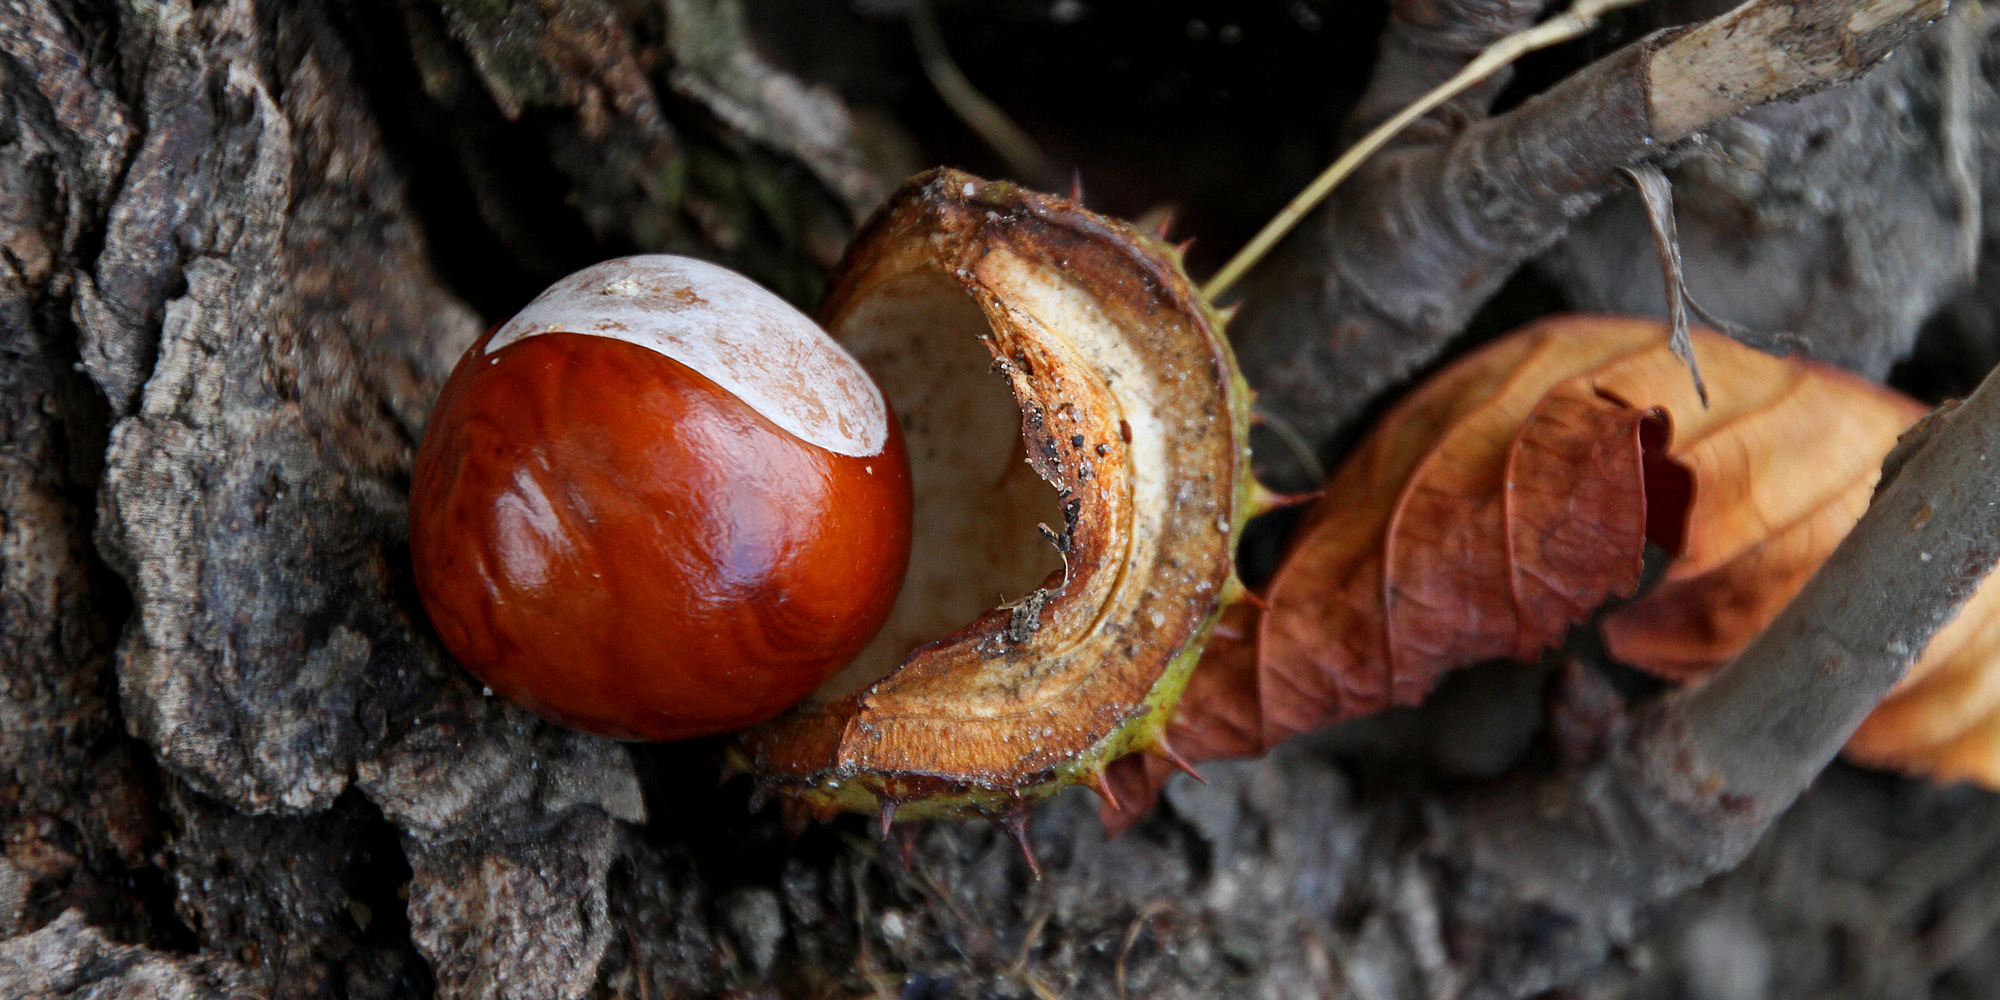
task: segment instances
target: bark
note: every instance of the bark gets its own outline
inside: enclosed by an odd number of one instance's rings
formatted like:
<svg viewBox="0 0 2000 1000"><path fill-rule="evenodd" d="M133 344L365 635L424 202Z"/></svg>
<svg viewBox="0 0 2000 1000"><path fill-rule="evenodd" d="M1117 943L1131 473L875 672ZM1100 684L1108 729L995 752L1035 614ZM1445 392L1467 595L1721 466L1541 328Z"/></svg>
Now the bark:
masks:
<svg viewBox="0 0 2000 1000"><path fill-rule="evenodd" d="M1005 832L974 825L923 827L898 846L845 819L793 839L736 784L716 787L716 746L624 747L558 730L484 694L434 642L408 585L402 493L431 396L460 347L564 269L627 249L685 251L730 263L806 303L853 227L904 169L895 133L757 53L737 3L496 3L414 0L123 4L0 0L0 683L0 995L437 997L1515 995L1586 980L1637 990L1647 915L1682 888L1738 858L1813 772L1848 715L1820 712L1782 787L1729 787L1756 807L1733 813L1650 770L1661 746L1687 750L1735 781L1727 750L1757 733L1710 730L1772 693L1734 698L1699 726L1640 723L1586 671L1565 672L1550 736L1538 736L1547 670L1522 666L1448 686L1432 706L1334 730L1167 787L1164 808L1123 839L1105 840L1088 795L1069 792L1038 812L1029 831L1046 877L1035 882ZM1427 169L1472 192L1490 170L1574 172L1580 156L1608 177L1649 115L1643 56L1659 43L1605 61L1499 124L1477 126L1499 83L1467 95L1379 164L1369 188L1418 195ZM1313 362L1370 371L1342 402L1351 416L1459 331L1479 298L1602 192L1595 175L1489 216L1502 256L1397 255L1337 204L1323 229L1401 269L1394 317L1429 340ZM1887 941L1922 940L1923 968L1963 972L1996 921L1990 894L1955 877L1992 857L1994 839L1970 837L1920 871L1880 865ZM1399 3L1375 89L1352 120L1376 116L1533 12L1531 3ZM1529 862L1497 860L1510 837L1540 838L1609 802L1632 837L1668 837L1654 874L1608 887L1556 886L1546 840ZM1837 99L1864 103L1927 94L1943 63L1911 58ZM1839 173L1855 214L1867 190L1934 191L1915 139L1892 175ZM1720 908L1782 878L1754 854L1745 873L1670 906ZM1790 819L1794 851L1821 862L1849 846ZM1574 808L1524 815L1503 789L1529 786ZM1575 141L1548 148L1506 122L1560 123ZM1892 670L1875 662L1841 704L1860 707ZM1246 345L1281 400L1280 353ZM1885 270L1858 279L1856 297L1889 295ZM1896 489L1935 482L1913 458ZM1980 803L1939 799L1934 809L1979 817ZM1853 804L1809 791L1816 817ZM1580 290L1603 276L1552 262ZM1890 824L1893 803L1851 821ZM1577 851L1608 849L1587 826Z"/></svg>
<svg viewBox="0 0 2000 1000"><path fill-rule="evenodd" d="M576 937L585 964L602 945L604 848L541 836L540 827L582 810L634 820L642 814L629 766L614 746L555 730L482 696L438 654L400 581L403 479L424 411L441 375L478 321L437 283L338 36L319 7L272 9L239 3L204 7L134 6L111 25L37 3L13 10L7 96L16 106L30 194L101 180L65 202L17 203L35 229L68 238L43 252L40 273L15 276L24 350L11 372L81 369L103 394L76 406L78 430L99 429L96 546L130 592L130 613L110 621L92 593L78 530L92 515L88 490L48 507L54 542L69 534L67 575L42 587L71 605L43 618L75 633L70 658L45 671L99 693L93 726L118 734L118 714L170 774L161 807L174 827L165 867L176 882L178 915L204 951L249 957L253 983L281 995L404 995L426 978L406 939L378 955L347 904L382 905L382 893L352 885L382 875L355 851L404 837L415 860L409 921L419 942L512 954L531 941ZM449 861L459 842L475 835L495 853L551 850L578 858L538 927L467 920L456 895L529 890L539 876L516 865L466 869ZM89 634L115 635L115 702L102 640L93 656ZM350 788L364 796L334 810L340 821L292 819L332 808ZM31 700L31 710L68 707L69 698Z"/></svg>
<svg viewBox="0 0 2000 1000"><path fill-rule="evenodd" d="M160 1000L234 1000L256 996L246 985L248 978L240 967L206 958L187 959L158 953L138 946L112 942L72 910L37 931L0 942L0 986L8 996L31 1000L91 997Z"/></svg>

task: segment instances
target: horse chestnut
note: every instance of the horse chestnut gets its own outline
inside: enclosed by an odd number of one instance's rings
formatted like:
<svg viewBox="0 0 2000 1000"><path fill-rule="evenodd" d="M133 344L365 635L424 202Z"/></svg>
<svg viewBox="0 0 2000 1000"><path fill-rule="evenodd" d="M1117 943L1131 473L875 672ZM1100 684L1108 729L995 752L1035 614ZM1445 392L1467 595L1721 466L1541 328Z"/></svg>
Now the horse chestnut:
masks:
<svg viewBox="0 0 2000 1000"><path fill-rule="evenodd" d="M627 739L677 739L733 730L773 716L810 692L869 643L894 603L909 558L911 491L902 437L883 395L860 365L807 317L742 276L702 261L654 254L608 261L564 278L466 351L437 401L415 465L410 514L412 555L421 599L445 646L492 689L552 720L588 732Z"/></svg>

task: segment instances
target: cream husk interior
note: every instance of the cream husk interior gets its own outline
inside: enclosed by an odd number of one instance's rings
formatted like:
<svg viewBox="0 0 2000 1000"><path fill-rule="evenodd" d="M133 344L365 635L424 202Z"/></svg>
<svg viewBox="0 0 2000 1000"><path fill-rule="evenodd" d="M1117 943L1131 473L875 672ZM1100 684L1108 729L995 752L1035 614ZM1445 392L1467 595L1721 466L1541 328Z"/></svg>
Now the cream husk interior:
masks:
<svg viewBox="0 0 2000 1000"><path fill-rule="evenodd" d="M1021 599L1063 568L1059 552L1040 534L1038 523L1059 531L1064 523L1056 491L1027 464L1021 433L1022 412L982 338L990 331L980 307L942 271L926 268L902 274L855 306L831 332L870 373L889 400L902 429L911 466L913 494L912 550L907 578L887 621L869 647L813 695L820 702L841 697L888 675L918 647L957 632L990 609Z"/></svg>

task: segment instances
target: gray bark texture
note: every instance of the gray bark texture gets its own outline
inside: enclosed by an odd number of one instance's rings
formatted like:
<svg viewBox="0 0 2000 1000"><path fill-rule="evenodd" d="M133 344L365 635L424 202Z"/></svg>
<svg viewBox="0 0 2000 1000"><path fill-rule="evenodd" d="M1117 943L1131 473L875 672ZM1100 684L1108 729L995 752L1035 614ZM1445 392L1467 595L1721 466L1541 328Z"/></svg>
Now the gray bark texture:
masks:
<svg viewBox="0 0 2000 1000"><path fill-rule="evenodd" d="M1819 741L1770 782L1731 755L1759 735L1726 723L1795 677L1806 652L1774 647L1731 682L1747 692L1690 727L1688 699L1615 692L1587 635L1544 664L1500 666L1454 679L1426 706L1345 725L1169 785L1160 808L1124 837L1106 839L1087 794L1066 791L1033 816L1038 880L1003 830L936 823L883 842L852 816L793 837L737 783L720 786L717 745L626 746L561 730L483 692L432 637L409 581L404 507L410 464L432 398L461 349L544 283L589 260L637 250L691 253L730 264L808 305L856 225L922 155L915 131L791 70L770 52L813 51L818 29L796 4L633 0L0 0L0 997L298 998L1027 997L1975 997L2000 993L2000 809L1985 792L1931 787L1837 766L1806 787L1853 721L1838 711L1798 723ZM1662 154L1677 191L1690 294L1725 317L1879 378L1901 360L1928 385L1966 392L2000 355L2000 171L1990 23L1971 6L1856 83L1729 120ZM1272 406L1326 446L1477 323L1479 307L1536 253L1538 279L1575 306L1663 310L1645 215L1608 185L1629 151L1593 124L1631 110L1545 98L1539 115L1575 134L1556 147L1525 131L1468 159L1448 151L1504 94L1498 79L1438 111L1330 205L1249 285L1244 356ZM1364 201L1439 177L1475 189L1493 156L1591 176L1505 247L1360 248L1424 339L1396 340L1376 294L1295 276L1360 273L1341 237L1378 231ZM1354 127L1382 118L1539 8L1519 0L1395 0L1371 85L1341 109ZM1993 488L1951 457L1995 426L1975 400L1914 445L1897 489ZM1885 615L1916 645L1964 598L1914 584L1884 596ZM1840 711L1864 711L1906 663L1862 662ZM1878 548L1820 589L1835 593L1916 543L1868 534ZM901 41L898 3L856 3L840 17ZM1350 4L1299 4L1288 18L1329 33ZM1669 3L1655 24L1634 14L1625 37L1716 11ZM1739 810L1687 775L1712 772L1748 798ZM1301 375L1331 365L1350 391L1336 400ZM1961 524L1982 545L2000 532L1976 509ZM980 15L941 5L950 42ZM1054 4L1035 23L1064 23L1085 5ZM1615 55L1580 80L1628 72ZM1966 575L1993 551L1968 542Z"/></svg>

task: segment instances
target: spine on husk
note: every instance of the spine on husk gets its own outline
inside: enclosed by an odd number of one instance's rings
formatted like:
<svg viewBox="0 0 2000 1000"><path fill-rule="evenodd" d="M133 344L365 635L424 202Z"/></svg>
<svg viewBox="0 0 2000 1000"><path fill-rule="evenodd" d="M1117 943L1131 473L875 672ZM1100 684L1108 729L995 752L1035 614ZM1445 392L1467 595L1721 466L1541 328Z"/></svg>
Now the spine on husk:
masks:
<svg viewBox="0 0 2000 1000"><path fill-rule="evenodd" d="M1222 334L1223 318L1205 303L1183 271L1178 247L1070 201L941 169L906 184L863 230L836 274L822 317L835 335L876 296L934 287L972 299L991 328L982 339L1013 387L1029 462L1057 493L1065 522L1059 532L1045 528L1066 564L1029 598L989 611L962 629L915 651L891 674L845 697L806 704L744 735L732 759L755 776L759 796L778 795L794 819L858 812L876 817L885 829L895 820L984 816L1017 826L1028 807L1067 785L1085 785L1109 796L1104 768L1127 753L1150 753L1176 762L1165 728L1221 609L1245 596L1232 559L1243 523L1279 499L1258 487L1249 472L1250 395ZM925 285L908 276L934 270L950 279ZM1081 422L1056 427L1050 416L1060 411Z"/></svg>

